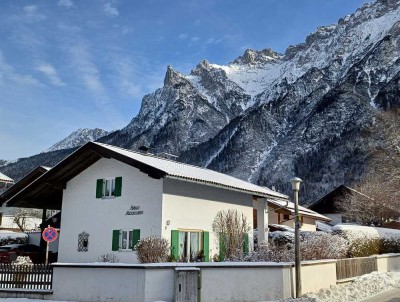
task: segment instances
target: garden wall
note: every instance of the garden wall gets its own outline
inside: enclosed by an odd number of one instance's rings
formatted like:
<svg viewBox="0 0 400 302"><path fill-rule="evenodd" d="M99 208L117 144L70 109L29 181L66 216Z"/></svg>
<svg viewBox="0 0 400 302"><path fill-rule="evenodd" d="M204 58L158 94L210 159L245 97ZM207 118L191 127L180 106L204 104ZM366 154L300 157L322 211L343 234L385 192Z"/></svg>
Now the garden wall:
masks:
<svg viewBox="0 0 400 302"><path fill-rule="evenodd" d="M200 293L202 302L213 301L249 301L272 300L292 297L294 288L292 281L294 277L293 263L241 262L227 262L223 263L175 263L138 265L130 264L54 264L53 295L47 299L70 301L157 301L174 301L174 289L175 269L185 267L196 267L200 269L201 279L201 288ZM310 261L303 263L303 278L302 282L304 291L315 291L336 284L336 279L331 277L330 270L335 277L335 261ZM314 276L319 276L317 282Z"/></svg>
<svg viewBox="0 0 400 302"><path fill-rule="evenodd" d="M380 272L385 272L396 271L400 270L400 254L396 253L392 253L394 254L387 254L374 256L376 257L377 265L377 271Z"/></svg>

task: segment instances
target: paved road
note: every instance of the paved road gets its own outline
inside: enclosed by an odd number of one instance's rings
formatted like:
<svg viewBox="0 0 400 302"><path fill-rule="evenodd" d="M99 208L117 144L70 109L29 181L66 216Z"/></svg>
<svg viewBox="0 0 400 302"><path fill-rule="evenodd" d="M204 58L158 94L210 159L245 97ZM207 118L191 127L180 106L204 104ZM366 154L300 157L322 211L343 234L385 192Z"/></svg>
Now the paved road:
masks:
<svg viewBox="0 0 400 302"><path fill-rule="evenodd" d="M400 302L400 288L396 288L394 289L389 290L382 292L382 293L369 298L361 301L362 302Z"/></svg>

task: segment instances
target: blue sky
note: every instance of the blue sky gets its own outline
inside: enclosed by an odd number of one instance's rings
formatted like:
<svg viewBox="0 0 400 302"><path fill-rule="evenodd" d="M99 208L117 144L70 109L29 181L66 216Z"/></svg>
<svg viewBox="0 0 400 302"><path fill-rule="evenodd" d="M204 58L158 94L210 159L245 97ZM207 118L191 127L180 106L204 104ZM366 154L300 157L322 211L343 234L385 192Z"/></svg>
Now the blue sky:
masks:
<svg viewBox="0 0 400 302"><path fill-rule="evenodd" d="M303 42L307 34L314 31L318 26L336 23L339 18L352 13L367 0L250 0L244 1L218 0L147 0L143 1L129 0L44 0L30 1L1 0L0 5L0 159L14 159L39 153L79 128L101 128L109 130L123 127L138 113L142 97L162 86L167 65L171 64L175 69L187 74L201 60L205 58L212 63L225 64L233 60L249 48L256 49L271 48L282 53L289 45Z"/></svg>

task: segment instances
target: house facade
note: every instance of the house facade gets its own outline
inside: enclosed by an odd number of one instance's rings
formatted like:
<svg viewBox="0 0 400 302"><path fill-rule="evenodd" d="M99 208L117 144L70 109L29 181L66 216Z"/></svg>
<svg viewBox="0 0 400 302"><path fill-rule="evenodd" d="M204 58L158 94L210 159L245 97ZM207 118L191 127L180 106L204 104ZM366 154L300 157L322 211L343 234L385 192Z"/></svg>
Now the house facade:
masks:
<svg viewBox="0 0 400 302"><path fill-rule="evenodd" d="M71 155L8 200L8 204L15 205L22 203L35 207L61 209L61 219L58 262L96 262L101 255L113 253L124 263L137 263L135 244L142 238L150 236L161 236L171 242L171 259L183 261L208 261L220 253L218 240L212 229L212 224L218 212L222 210L234 209L246 216L250 225L253 225L253 212L255 208L258 227L267 231L269 216L274 217L276 209L293 208L293 204L288 201L288 197L277 192L210 170L181 163L149 154L139 153L108 145L90 142ZM252 232L246 235L246 251L252 248ZM316 216L322 216L310 210L309 215L314 215L314 220L307 221L302 225L315 225ZM259 240L265 240L265 232L258 232Z"/></svg>

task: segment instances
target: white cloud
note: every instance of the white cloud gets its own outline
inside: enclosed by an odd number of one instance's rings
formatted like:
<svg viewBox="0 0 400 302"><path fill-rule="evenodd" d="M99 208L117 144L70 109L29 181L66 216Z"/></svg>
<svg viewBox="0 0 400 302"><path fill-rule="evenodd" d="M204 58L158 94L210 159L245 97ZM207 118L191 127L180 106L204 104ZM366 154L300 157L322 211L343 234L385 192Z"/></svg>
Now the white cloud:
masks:
<svg viewBox="0 0 400 302"><path fill-rule="evenodd" d="M68 50L71 56L72 63L78 75L83 81L84 86L92 93L96 95L98 98L103 99L106 97L104 88L101 82L100 77L100 73L96 65L93 63L92 58L87 46L83 43L77 43L69 47Z"/></svg>
<svg viewBox="0 0 400 302"><path fill-rule="evenodd" d="M18 84L25 86L28 85L40 85L40 82L32 76L30 75L18 73L12 66L7 63L1 50L0 51L0 85L3 85L7 83Z"/></svg>
<svg viewBox="0 0 400 302"><path fill-rule="evenodd" d="M184 33L182 33L178 36L178 40L179 39L183 40L188 38L188 34Z"/></svg>
<svg viewBox="0 0 400 302"><path fill-rule="evenodd" d="M27 6L24 6L23 9L24 17L26 21L31 22L36 22L41 21L47 19L47 18L43 13L39 12L38 7L35 5L31 5Z"/></svg>
<svg viewBox="0 0 400 302"><path fill-rule="evenodd" d="M59 0L58 3L59 6L64 7L68 9L73 8L74 6L74 4L72 0Z"/></svg>
<svg viewBox="0 0 400 302"><path fill-rule="evenodd" d="M194 36L196 37L191 37L191 39L189 39L193 42L196 42L200 40L200 37Z"/></svg>
<svg viewBox="0 0 400 302"><path fill-rule="evenodd" d="M134 83L135 76L134 73L133 64L132 60L126 57L113 56L111 64L112 69L115 71L114 81L119 91L123 95L127 95L133 98L137 98L142 97L144 93L141 86Z"/></svg>
<svg viewBox="0 0 400 302"><path fill-rule="evenodd" d="M106 14L111 17L115 17L119 15L119 12L117 8L112 6L111 3L108 2L104 4L103 9Z"/></svg>
<svg viewBox="0 0 400 302"><path fill-rule="evenodd" d="M42 73L47 77L51 84L52 84L55 86L65 86L66 84L60 79L56 70L51 64L45 62L42 62L38 63L35 69L38 71L40 71Z"/></svg>

